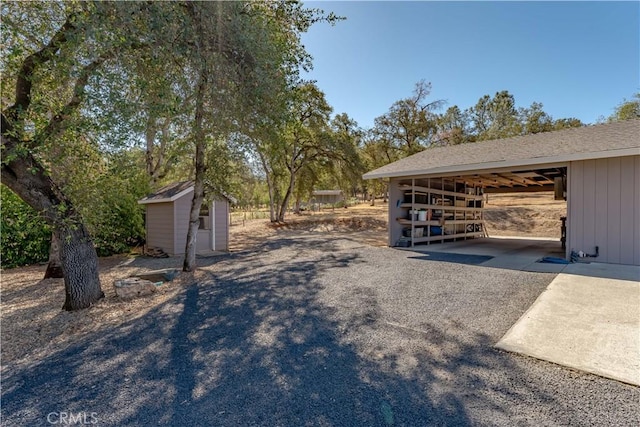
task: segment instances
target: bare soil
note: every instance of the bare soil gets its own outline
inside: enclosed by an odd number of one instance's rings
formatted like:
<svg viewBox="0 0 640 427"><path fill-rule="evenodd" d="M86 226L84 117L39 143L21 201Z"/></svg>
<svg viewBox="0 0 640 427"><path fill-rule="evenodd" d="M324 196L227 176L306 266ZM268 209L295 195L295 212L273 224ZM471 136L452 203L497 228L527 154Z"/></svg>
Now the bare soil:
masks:
<svg viewBox="0 0 640 427"><path fill-rule="evenodd" d="M174 281L162 284L154 295L129 301L123 301L116 297L113 287L114 281L147 271L164 268L180 268L182 259L176 258L156 259L137 255L121 255L100 259L100 277L106 297L89 309L70 313L61 310L64 300L64 287L62 279L43 279L46 265L39 265L3 270L1 274L0 312L1 316L0 355L3 371L8 365L26 363L44 357L47 353L78 341L91 332L114 327L141 316L179 293L185 284L193 283L206 273L205 268L189 274L183 273ZM250 250L266 239L275 238L289 230L346 234L366 245L385 246L387 237L387 205L378 200L375 207L364 204L347 208L291 215L285 224L272 224L266 219L235 221L230 228L230 250L234 252ZM486 222L490 235L518 235L556 238L560 236L560 217L566 215L566 203L554 201L551 193L517 195L491 195L486 210Z"/></svg>
<svg viewBox="0 0 640 427"><path fill-rule="evenodd" d="M561 238L561 217L566 216L566 201L555 201L553 193L543 192L539 193L503 194L490 194L485 205L484 218L490 236L520 236Z"/></svg>

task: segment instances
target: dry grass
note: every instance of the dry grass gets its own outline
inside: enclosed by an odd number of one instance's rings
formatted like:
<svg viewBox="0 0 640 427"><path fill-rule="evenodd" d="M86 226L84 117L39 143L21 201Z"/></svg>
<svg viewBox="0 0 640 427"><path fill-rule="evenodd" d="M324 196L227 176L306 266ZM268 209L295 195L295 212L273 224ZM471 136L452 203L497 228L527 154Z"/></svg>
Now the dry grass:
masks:
<svg viewBox="0 0 640 427"><path fill-rule="evenodd" d="M544 193L498 194L489 195L489 201L486 205L484 215L489 234L496 236L524 236L560 238L561 230L561 217L566 215L566 201L555 201L552 193L542 192Z"/></svg>
<svg viewBox="0 0 640 427"><path fill-rule="evenodd" d="M154 295L130 301L122 301L114 295L113 281L142 272L163 268L180 268L181 258L156 259L130 256L116 256L100 259L100 277L106 297L89 309L70 313L61 310L64 300L64 287L62 279L42 279L46 266L31 266L1 271L1 354L3 370L8 365L42 359L48 353L74 343L90 333L114 327L144 315L150 310L166 302L180 293L184 285L198 280L206 272L201 270L193 274L182 273L176 280L162 285ZM387 237L387 206L380 201L374 208L365 204L345 209L338 209L290 216L285 224L271 225L268 220L260 219L234 223L230 230L230 251L250 250L266 239L277 238L278 234L291 230L314 232L341 233L368 245L385 246ZM492 195L487 207L488 227L491 234L525 234L529 236L559 236L560 218L566 210L565 202L554 202L551 195Z"/></svg>
<svg viewBox="0 0 640 427"><path fill-rule="evenodd" d="M2 366L26 358L38 359L53 351L72 343L85 334L112 327L143 315L153 308L176 295L180 290L181 284L194 278L184 274L173 282L164 284L152 296L129 301L120 300L116 295L112 285L114 281L143 271L167 267L175 267L176 259L150 260L150 267L142 268L131 265L134 259L127 256L116 256L100 259L100 277L105 298L87 310L68 312L61 310L64 300L64 284L62 279L42 279L47 266L31 266L6 270L2 272L2 299L0 306L2 316L1 345Z"/></svg>

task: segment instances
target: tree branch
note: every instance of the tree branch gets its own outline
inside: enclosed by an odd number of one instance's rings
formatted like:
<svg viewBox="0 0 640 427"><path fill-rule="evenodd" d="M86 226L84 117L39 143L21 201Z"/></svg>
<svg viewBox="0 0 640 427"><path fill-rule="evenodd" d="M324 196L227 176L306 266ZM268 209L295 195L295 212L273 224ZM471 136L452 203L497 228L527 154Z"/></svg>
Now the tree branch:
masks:
<svg viewBox="0 0 640 427"><path fill-rule="evenodd" d="M31 100L31 93L33 77L36 67L51 60L59 50L61 45L67 41L67 33L76 28L71 22L72 16L69 16L65 22L58 30L47 45L40 50L31 54L25 59L17 76L15 96L15 103L4 112L8 120L15 120L20 112L29 108Z"/></svg>
<svg viewBox="0 0 640 427"><path fill-rule="evenodd" d="M66 105L56 114L53 117L46 127L35 136L34 141L41 142L59 133L64 130L63 121L78 109L84 98L85 90L91 75L107 60L115 55L117 48L113 48L106 51L93 61L81 69L80 74L74 86L72 97Z"/></svg>

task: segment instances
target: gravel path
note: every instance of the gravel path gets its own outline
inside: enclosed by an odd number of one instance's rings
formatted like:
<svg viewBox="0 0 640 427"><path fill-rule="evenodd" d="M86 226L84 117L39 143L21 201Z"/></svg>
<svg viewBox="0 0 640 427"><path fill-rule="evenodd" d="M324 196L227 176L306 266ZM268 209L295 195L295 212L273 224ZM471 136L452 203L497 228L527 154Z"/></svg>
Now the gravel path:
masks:
<svg viewBox="0 0 640 427"><path fill-rule="evenodd" d="M639 425L640 388L497 350L492 347L552 280L554 275L522 272L424 260L412 252L366 246L347 238L327 237L320 233L291 233L269 240L255 250L199 261L207 273L205 281L187 287L175 298L141 318L35 361L32 366L7 369L2 380L2 426L47 425L65 413L97 425L246 426L378 426L394 425L603 426Z"/></svg>

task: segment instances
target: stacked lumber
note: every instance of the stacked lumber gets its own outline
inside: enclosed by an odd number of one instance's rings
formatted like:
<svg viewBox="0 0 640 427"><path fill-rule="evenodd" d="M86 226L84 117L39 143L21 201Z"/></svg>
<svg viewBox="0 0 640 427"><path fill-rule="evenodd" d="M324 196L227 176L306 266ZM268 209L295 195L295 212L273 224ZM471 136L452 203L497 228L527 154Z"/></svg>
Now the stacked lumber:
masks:
<svg viewBox="0 0 640 427"><path fill-rule="evenodd" d="M146 247L144 253L144 255L156 258L167 258L170 256L160 248L156 247Z"/></svg>

